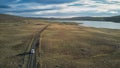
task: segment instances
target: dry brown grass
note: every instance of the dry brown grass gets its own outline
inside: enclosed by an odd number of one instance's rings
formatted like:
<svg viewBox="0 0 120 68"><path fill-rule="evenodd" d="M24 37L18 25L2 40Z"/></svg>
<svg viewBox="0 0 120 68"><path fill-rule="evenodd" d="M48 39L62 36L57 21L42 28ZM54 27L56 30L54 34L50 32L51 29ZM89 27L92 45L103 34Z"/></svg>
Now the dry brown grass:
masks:
<svg viewBox="0 0 120 68"><path fill-rule="evenodd" d="M40 60L40 64L42 68L119 68L120 66L120 45L120 30L105 29L101 29L85 27L81 26L65 24L55 24L55 23L50 26L45 31L42 35L41 37L41 41L40 54L41 52Z"/></svg>
<svg viewBox="0 0 120 68"><path fill-rule="evenodd" d="M19 68L19 67L22 63L22 61L24 57L22 56L16 56L16 55L24 53L26 49L30 42L29 42L31 39L33 34L37 31L43 28L43 27L47 24L42 22L44 21L36 20L24 20L24 23L20 22L22 23L19 22L18 24L16 21L13 23L6 20L7 23L1 22L0 23L0 68Z"/></svg>

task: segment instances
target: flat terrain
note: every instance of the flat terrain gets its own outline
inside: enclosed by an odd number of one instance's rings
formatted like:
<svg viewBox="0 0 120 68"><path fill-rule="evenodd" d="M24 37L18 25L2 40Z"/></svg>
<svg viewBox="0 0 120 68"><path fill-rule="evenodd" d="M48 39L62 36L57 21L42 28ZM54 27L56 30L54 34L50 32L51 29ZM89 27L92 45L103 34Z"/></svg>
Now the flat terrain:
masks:
<svg viewBox="0 0 120 68"><path fill-rule="evenodd" d="M0 68L19 68L21 65L23 61L24 56L20 55L22 56L18 55L24 53L29 46L31 38L33 37L34 33L38 31L43 28L46 24L47 23L42 23L44 22L40 20L24 19L19 20L19 23L17 19L14 21L15 20L11 18L11 20L7 20L5 21L4 19L0 20Z"/></svg>
<svg viewBox="0 0 120 68"><path fill-rule="evenodd" d="M44 31L41 36L41 44L39 50L40 48L40 56L39 60L40 64L40 68L120 68L120 30L108 29L102 29L85 27L76 25L77 24L54 23L52 25L47 28L48 29Z"/></svg>
<svg viewBox="0 0 120 68"><path fill-rule="evenodd" d="M50 22L51 24L40 36L40 41L39 50L36 51L40 53L37 55L37 62L39 62L39 67L42 68L120 68L120 30L111 29L93 28L80 26L75 23L63 23L53 22L55 23ZM36 32L40 30L48 24L48 22L46 21L36 19L32 19L24 18L13 16L4 15L0 15L0 68L19 68L23 62L24 55L20 55L27 51L28 53L27 49L29 49L31 39Z"/></svg>

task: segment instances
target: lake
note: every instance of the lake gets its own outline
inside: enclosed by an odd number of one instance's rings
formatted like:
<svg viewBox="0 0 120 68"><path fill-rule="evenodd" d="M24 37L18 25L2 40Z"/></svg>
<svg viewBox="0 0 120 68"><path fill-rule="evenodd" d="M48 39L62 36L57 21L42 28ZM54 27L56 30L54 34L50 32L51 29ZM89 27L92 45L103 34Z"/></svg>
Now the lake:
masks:
<svg viewBox="0 0 120 68"><path fill-rule="evenodd" d="M90 27L103 28L116 29L120 29L120 23L111 22L105 21L85 21L71 20L55 20L53 21L62 22L70 22L81 23L79 24L85 26Z"/></svg>

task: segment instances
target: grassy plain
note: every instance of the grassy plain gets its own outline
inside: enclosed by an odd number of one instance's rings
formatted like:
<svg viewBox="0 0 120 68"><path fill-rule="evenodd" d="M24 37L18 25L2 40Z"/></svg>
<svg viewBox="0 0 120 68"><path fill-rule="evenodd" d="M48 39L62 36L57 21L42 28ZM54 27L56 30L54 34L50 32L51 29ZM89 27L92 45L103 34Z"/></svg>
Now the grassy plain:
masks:
<svg viewBox="0 0 120 68"><path fill-rule="evenodd" d="M42 33L41 38L40 53L41 54L39 59L40 63L40 68L120 68L120 30L110 29L95 28L79 26L75 24L57 23L53 23Z"/></svg>
<svg viewBox="0 0 120 68"><path fill-rule="evenodd" d="M36 31L40 30L42 28L47 24L42 22L44 21L39 20L29 19L19 19L18 17L18 20L15 16L15 21L12 17L11 15L11 17L7 16L7 17L9 20L5 19L4 15L0 17L0 68L19 68L21 65L23 61L24 56L18 56L16 55L21 54L25 52L27 47L28 47L31 39ZM1 18L2 17L4 18Z"/></svg>
<svg viewBox="0 0 120 68"><path fill-rule="evenodd" d="M37 61L39 61L40 67L43 68L120 68L120 30L110 29L95 28L87 27L80 26L74 23L58 23L56 22L52 23L51 21L51 24L42 34L40 38L40 45L39 49L40 55L39 59L37 56ZM0 15L0 68L19 68L22 63L24 56L18 56L18 54L24 53L28 47L30 43L31 38L33 37L34 33L44 27L48 22L36 19L27 19L19 17L13 16L4 15Z"/></svg>

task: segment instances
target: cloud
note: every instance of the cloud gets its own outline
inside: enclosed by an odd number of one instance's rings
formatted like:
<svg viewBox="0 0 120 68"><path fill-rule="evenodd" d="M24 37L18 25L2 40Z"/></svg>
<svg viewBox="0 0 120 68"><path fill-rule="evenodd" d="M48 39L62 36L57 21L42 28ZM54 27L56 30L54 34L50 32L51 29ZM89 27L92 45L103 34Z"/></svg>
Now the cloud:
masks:
<svg viewBox="0 0 120 68"><path fill-rule="evenodd" d="M69 17L81 15L83 16L87 16L85 15L89 16L96 15L94 16L100 15L104 16L105 15L111 15L115 14L119 15L120 13L119 14L120 8L120 0L40 0L42 1L38 0L40 1L36 0L17 0L13 1L17 3L12 4L14 3L9 4L10 7L12 7L12 8L8 8L3 11L7 11L5 13L13 14L17 15L32 16L45 16L52 17L50 16L61 17L59 16L64 17L64 16L66 17L71 16Z"/></svg>
<svg viewBox="0 0 120 68"><path fill-rule="evenodd" d="M18 3L31 3L35 2L33 3L46 4L57 4L68 3L73 2L78 0L22 0Z"/></svg>
<svg viewBox="0 0 120 68"><path fill-rule="evenodd" d="M0 9L4 9L11 8L10 6L6 5L0 5Z"/></svg>
<svg viewBox="0 0 120 68"><path fill-rule="evenodd" d="M14 3L20 2L22 0L15 0Z"/></svg>
<svg viewBox="0 0 120 68"><path fill-rule="evenodd" d="M19 0L0 0L0 4L5 5L6 4L10 4L18 1Z"/></svg>
<svg viewBox="0 0 120 68"><path fill-rule="evenodd" d="M105 0L108 2L120 2L120 0Z"/></svg>
<svg viewBox="0 0 120 68"><path fill-rule="evenodd" d="M116 11L110 11L109 13L115 14L119 13Z"/></svg>

